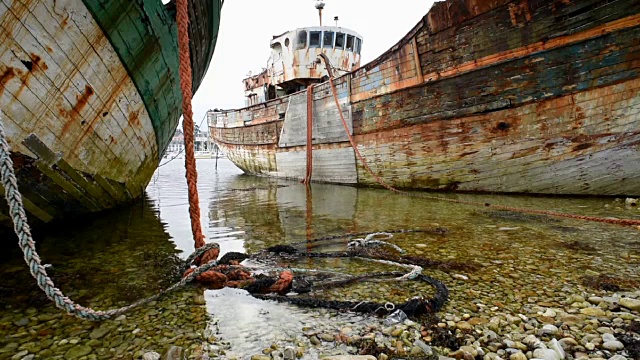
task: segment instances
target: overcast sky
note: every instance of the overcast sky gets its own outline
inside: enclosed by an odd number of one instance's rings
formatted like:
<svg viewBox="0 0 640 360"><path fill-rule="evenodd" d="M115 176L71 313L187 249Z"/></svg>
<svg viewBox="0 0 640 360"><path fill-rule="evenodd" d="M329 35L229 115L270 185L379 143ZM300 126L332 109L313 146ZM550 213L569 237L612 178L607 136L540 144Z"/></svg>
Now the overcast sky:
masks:
<svg viewBox="0 0 640 360"><path fill-rule="evenodd" d="M273 36L301 27L319 25L318 13L314 6L316 0L226 0L223 6L218 40L213 58L203 82L193 99L194 123L198 125L208 109L219 108L231 109L244 106L242 80L249 71L256 73L264 67L270 54L269 43ZM323 25L335 25L334 16L339 16L338 25L358 32L363 38L361 66L371 61L392 46L414 27L431 7L433 0L401 0L391 1L369 0L325 0L326 5L323 11Z"/></svg>

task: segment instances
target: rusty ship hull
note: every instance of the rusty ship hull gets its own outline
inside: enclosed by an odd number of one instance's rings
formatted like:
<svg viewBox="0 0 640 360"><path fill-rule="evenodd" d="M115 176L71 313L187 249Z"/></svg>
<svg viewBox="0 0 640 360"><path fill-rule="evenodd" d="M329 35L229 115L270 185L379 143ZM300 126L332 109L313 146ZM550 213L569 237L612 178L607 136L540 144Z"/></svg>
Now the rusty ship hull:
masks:
<svg viewBox="0 0 640 360"><path fill-rule="evenodd" d="M177 31L174 2L163 5L160 1L96 0L0 0L0 117L4 126L25 207L30 218L40 223L105 210L141 197L169 143L179 121L182 97L179 85ZM217 38L222 1L190 0L190 36L194 91L198 88L210 62ZM0 223L9 224L7 205L2 195L0 202Z"/></svg>
<svg viewBox="0 0 640 360"><path fill-rule="evenodd" d="M640 2L631 0L596 1L592 0L449 0L436 3L417 25L393 47L373 61L334 80L343 114L358 150L374 173L390 185L404 189L476 192L588 195L640 195L640 6ZM209 112L209 124L213 140L238 167L251 174L303 180L306 170L307 93L303 91L238 110ZM339 116L330 85L327 81L313 88L313 166L312 181L369 186L380 186L357 158Z"/></svg>

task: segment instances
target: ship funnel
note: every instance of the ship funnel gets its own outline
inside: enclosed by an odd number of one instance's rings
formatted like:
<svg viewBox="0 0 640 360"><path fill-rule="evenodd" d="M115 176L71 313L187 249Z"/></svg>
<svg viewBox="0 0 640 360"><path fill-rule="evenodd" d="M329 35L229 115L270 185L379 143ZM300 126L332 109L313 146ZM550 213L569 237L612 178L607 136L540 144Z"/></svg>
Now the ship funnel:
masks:
<svg viewBox="0 0 640 360"><path fill-rule="evenodd" d="M326 4L322 1L317 1L315 5L315 8L318 9L319 14L320 26L322 26L322 11L325 5Z"/></svg>

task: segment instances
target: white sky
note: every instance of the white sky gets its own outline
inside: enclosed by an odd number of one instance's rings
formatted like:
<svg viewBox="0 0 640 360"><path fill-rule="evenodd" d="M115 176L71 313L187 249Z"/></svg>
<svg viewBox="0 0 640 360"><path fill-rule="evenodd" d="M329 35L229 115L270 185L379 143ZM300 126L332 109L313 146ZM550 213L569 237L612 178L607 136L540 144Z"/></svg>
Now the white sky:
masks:
<svg viewBox="0 0 640 360"><path fill-rule="evenodd" d="M244 96L242 80L250 70L255 74L264 67L270 54L269 43L273 36L301 27L319 25L319 20L314 0L226 0L223 6L218 40L212 61L203 82L193 99L194 122L197 126L210 108L234 109L244 106ZM325 0L326 5L323 11L323 25L335 25L334 16L339 16L338 25L358 32L363 38L361 65L373 60L392 46L411 30L429 10L434 1L430 0L401 0L391 1L369 0Z"/></svg>

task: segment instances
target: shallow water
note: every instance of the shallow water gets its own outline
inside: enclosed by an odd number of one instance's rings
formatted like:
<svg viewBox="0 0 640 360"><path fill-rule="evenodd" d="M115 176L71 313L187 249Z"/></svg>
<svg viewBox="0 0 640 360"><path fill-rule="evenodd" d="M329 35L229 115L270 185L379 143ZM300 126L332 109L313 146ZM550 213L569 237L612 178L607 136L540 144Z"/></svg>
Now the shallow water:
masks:
<svg viewBox="0 0 640 360"><path fill-rule="evenodd" d="M488 207L464 205L393 194L387 190L313 184L310 196L298 182L245 176L226 159L214 160L197 160L202 228L209 241L219 242L222 253L230 251L255 252L275 244L296 244L299 250L326 251L344 250L349 237L315 242L307 240L350 233L396 230L447 228L445 235L433 232L400 233L389 240L412 255L431 259L438 265L423 272L444 281L452 296L442 313L488 317L497 312L515 315L535 311L535 306L560 307L574 294L608 296L640 290L640 231L634 228L494 210ZM146 351L162 352L172 345L183 346L191 357L207 353L213 357L223 352L229 357L248 358L273 345L279 349L289 346L304 349L304 358L316 358L321 354L353 351L346 345L334 349L334 344L309 345L309 334L316 329L364 328L381 324L383 319L311 309L255 299L239 289L207 290L192 286L128 313L126 318L98 324L61 315L38 290L28 272L13 237L6 235L2 254L0 292L0 359L33 355L37 358L137 358ZM51 273L56 285L75 301L101 309L119 306L159 291L180 278L180 264L193 250L183 160L176 160L159 169L147 189L145 201L93 218L35 232L41 259L52 265ZM602 198L583 199L515 196L445 194L437 196L470 201L599 216L640 219L640 210L624 205L624 199ZM417 283L368 282L318 292L319 298L401 302L417 294L431 295L432 289ZM294 260L286 265L354 273L397 269L356 259Z"/></svg>

